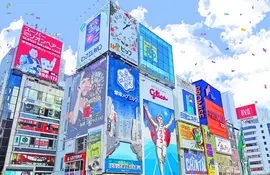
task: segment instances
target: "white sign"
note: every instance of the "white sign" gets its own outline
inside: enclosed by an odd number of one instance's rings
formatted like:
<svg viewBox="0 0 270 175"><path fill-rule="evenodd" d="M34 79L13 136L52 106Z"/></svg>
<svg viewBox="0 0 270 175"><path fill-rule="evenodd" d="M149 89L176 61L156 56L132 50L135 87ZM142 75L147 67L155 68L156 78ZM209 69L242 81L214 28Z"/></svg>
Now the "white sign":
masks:
<svg viewBox="0 0 270 175"><path fill-rule="evenodd" d="M194 94L196 94L196 87L190 83L184 80L177 76L177 86L190 92Z"/></svg>
<svg viewBox="0 0 270 175"><path fill-rule="evenodd" d="M230 155L232 154L231 144L230 141L216 136L215 138L216 144L216 146L217 152Z"/></svg>
<svg viewBox="0 0 270 175"><path fill-rule="evenodd" d="M76 68L79 69L104 53L108 50L109 30L109 24L110 8L109 4L107 4L88 20L83 24L81 25L79 33L79 41L78 52L77 63Z"/></svg>
<svg viewBox="0 0 270 175"><path fill-rule="evenodd" d="M67 141L66 140L65 147L65 154L68 154L76 152L75 151L75 139Z"/></svg>
<svg viewBox="0 0 270 175"><path fill-rule="evenodd" d="M171 89L164 87L155 82L151 80L150 80L142 75L140 75L140 93L142 98L157 104L159 104L165 107L172 109L174 109L173 106L173 93Z"/></svg>
<svg viewBox="0 0 270 175"><path fill-rule="evenodd" d="M137 44L138 36L138 28L136 19L134 18L128 13L121 9L120 8L119 6L114 3L112 3L111 8L110 33L110 51L111 51L121 56L122 58L127 60L134 64L138 65L138 42Z"/></svg>

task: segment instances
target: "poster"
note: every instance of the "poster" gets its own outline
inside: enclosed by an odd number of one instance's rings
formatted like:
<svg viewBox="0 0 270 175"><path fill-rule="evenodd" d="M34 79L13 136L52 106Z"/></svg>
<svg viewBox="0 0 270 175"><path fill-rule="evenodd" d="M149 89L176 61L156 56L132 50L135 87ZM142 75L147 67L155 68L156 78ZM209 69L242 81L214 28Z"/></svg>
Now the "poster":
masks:
<svg viewBox="0 0 270 175"><path fill-rule="evenodd" d="M170 109L149 101L147 100L143 100L143 115L144 125L143 129L144 137L144 155L145 169L144 174L149 175L164 175L162 174L170 175L179 174L179 168L177 148L176 137L176 126L174 116L174 111Z"/></svg>
<svg viewBox="0 0 270 175"><path fill-rule="evenodd" d="M109 30L109 19L110 13L109 8L109 4L106 4L96 13L89 19L82 24L79 31L79 37L78 56L76 68L79 69L92 61L104 53L108 50Z"/></svg>
<svg viewBox="0 0 270 175"><path fill-rule="evenodd" d="M105 101L106 91L106 82L107 60L103 59L92 64L79 73L73 78L73 82L71 92L70 112L65 115L65 119L68 120L67 139L77 137L75 136L87 135L89 129L104 124Z"/></svg>
<svg viewBox="0 0 270 175"><path fill-rule="evenodd" d="M89 131L88 134L88 140L86 156L87 167L89 167L90 171L96 171L101 170L103 166L101 160L102 162L102 141L103 133L101 128L99 129L94 129Z"/></svg>
<svg viewBox="0 0 270 175"><path fill-rule="evenodd" d="M141 120L140 111L139 78L139 72L137 69L133 68L117 59L110 57L109 64L109 77L108 81L109 87L108 87L107 110L107 129L106 133L107 139L107 149L106 147L107 154L105 162L105 172L116 173L131 173L142 174L142 145Z"/></svg>
<svg viewBox="0 0 270 175"><path fill-rule="evenodd" d="M24 24L20 38L16 57L14 63L14 68L23 72L42 79L48 80L54 82L58 82L58 76L60 67L60 63L62 50L62 42L59 41L53 38L25 25Z"/></svg>
<svg viewBox="0 0 270 175"><path fill-rule="evenodd" d="M138 51L137 53L138 48L137 44L138 35L137 22L135 18L134 18L128 13L123 10L117 5L115 3L111 2L110 17L110 51L111 51L119 55L124 59L136 65L138 65Z"/></svg>
<svg viewBox="0 0 270 175"><path fill-rule="evenodd" d="M207 174L206 163L205 157L204 154L198 154L188 153L184 153L184 157L185 171L186 174Z"/></svg>
<svg viewBox="0 0 270 175"><path fill-rule="evenodd" d="M179 135L180 145L181 148L193 149L194 150L203 151L204 149L202 133L200 128L187 124L180 122L178 122Z"/></svg>

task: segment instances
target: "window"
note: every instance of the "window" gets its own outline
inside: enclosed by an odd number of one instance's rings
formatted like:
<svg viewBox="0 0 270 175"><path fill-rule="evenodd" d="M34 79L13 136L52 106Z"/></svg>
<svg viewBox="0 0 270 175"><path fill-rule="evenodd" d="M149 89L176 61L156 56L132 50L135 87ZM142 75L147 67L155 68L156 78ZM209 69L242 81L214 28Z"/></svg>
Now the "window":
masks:
<svg viewBox="0 0 270 175"><path fill-rule="evenodd" d="M62 149L64 152L65 148L65 140L63 142Z"/></svg>
<svg viewBox="0 0 270 175"><path fill-rule="evenodd" d="M47 94L46 98L46 102L53 104L54 102L54 96L50 94Z"/></svg>
<svg viewBox="0 0 270 175"><path fill-rule="evenodd" d="M251 141L256 140L256 137L252 137L250 138L246 138L243 140L247 141Z"/></svg>
<svg viewBox="0 0 270 175"><path fill-rule="evenodd" d="M60 166L60 170L64 169L63 168L63 158L62 156Z"/></svg>
<svg viewBox="0 0 270 175"><path fill-rule="evenodd" d="M77 148L76 152L81 152L86 150L86 145L87 137L86 136L84 137L79 138L76 140L77 144L76 142Z"/></svg>
<svg viewBox="0 0 270 175"><path fill-rule="evenodd" d="M30 89L29 88L25 88L24 91L23 95L24 97L28 97L29 91Z"/></svg>
<svg viewBox="0 0 270 175"><path fill-rule="evenodd" d="M34 99L32 100L37 100L38 92L38 91L31 89L30 88L29 94L29 98Z"/></svg>
<svg viewBox="0 0 270 175"><path fill-rule="evenodd" d="M43 92L39 91L38 90L37 99L37 100L42 101L43 99Z"/></svg>
<svg viewBox="0 0 270 175"><path fill-rule="evenodd" d="M67 105L67 109L66 113L69 113L70 111L70 102L68 102Z"/></svg>
<svg viewBox="0 0 270 175"><path fill-rule="evenodd" d="M55 96L55 104L60 105L62 104L62 98L61 97Z"/></svg>
<svg viewBox="0 0 270 175"><path fill-rule="evenodd" d="M70 97L71 93L71 87L69 87L68 92L68 97Z"/></svg>

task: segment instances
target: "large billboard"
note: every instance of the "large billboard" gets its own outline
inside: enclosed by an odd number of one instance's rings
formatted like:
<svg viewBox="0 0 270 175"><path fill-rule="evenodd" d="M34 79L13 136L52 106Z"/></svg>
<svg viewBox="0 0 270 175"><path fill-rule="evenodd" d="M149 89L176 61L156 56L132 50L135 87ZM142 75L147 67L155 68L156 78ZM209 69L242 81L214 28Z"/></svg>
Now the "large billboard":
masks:
<svg viewBox="0 0 270 175"><path fill-rule="evenodd" d="M40 166L54 166L55 162L55 157L53 156L42 155L30 154L18 153L14 153L12 156L11 160L11 164L17 165Z"/></svg>
<svg viewBox="0 0 270 175"><path fill-rule="evenodd" d="M102 59L92 64L73 77L73 82L71 90L70 111L64 116L69 122L67 132L67 139L77 137L75 136L87 135L89 129L104 124L106 88L107 64L107 59Z"/></svg>
<svg viewBox="0 0 270 175"><path fill-rule="evenodd" d="M54 82L58 82L58 76L60 67L60 63L62 50L62 42L57 40L34 29L24 25L22 28L22 32L20 38L16 57L14 63L14 68L19 70L25 73L36 77Z"/></svg>
<svg viewBox="0 0 270 175"><path fill-rule="evenodd" d="M128 13L123 10L116 4L112 2L111 1L110 14L110 50L128 61L136 65L138 65L138 42L137 44L138 35L137 22L135 18L134 18Z"/></svg>
<svg viewBox="0 0 270 175"><path fill-rule="evenodd" d="M111 5L107 4L103 7L95 14L88 20L81 25L79 33L79 38L78 55L76 68L78 69L82 67L88 63L92 61L108 50L109 30L109 26L110 6Z"/></svg>
<svg viewBox="0 0 270 175"><path fill-rule="evenodd" d="M202 151L204 150L203 139L201 129L198 127L197 127L187 124L181 122L177 122L179 131L179 135L180 147L182 148L191 149L195 150Z"/></svg>
<svg viewBox="0 0 270 175"><path fill-rule="evenodd" d="M246 119L248 119L252 117L257 116L257 113L255 104L252 104L248 105L236 108L237 118L237 119L241 120Z"/></svg>
<svg viewBox="0 0 270 175"><path fill-rule="evenodd" d="M107 141L107 155L105 161L105 172L114 173L129 173L142 174L142 141L140 107L139 71L137 69L132 67L117 59L110 57L109 62L108 85L107 112L107 129L106 133Z"/></svg>
<svg viewBox="0 0 270 175"><path fill-rule="evenodd" d="M184 157L185 171L186 174L207 174L206 162L205 157L203 154L184 153Z"/></svg>
<svg viewBox="0 0 270 175"><path fill-rule="evenodd" d="M139 66L152 73L158 77L166 80L174 84L175 80L174 73L174 69L172 51L172 46L141 24L139 24Z"/></svg>
<svg viewBox="0 0 270 175"><path fill-rule="evenodd" d="M162 174L170 175L179 174L179 166L177 149L176 136L176 126L174 114L173 110L150 101L143 99L143 113L144 125L143 129L144 137L144 162L145 166L144 173L146 175L164 175Z"/></svg>

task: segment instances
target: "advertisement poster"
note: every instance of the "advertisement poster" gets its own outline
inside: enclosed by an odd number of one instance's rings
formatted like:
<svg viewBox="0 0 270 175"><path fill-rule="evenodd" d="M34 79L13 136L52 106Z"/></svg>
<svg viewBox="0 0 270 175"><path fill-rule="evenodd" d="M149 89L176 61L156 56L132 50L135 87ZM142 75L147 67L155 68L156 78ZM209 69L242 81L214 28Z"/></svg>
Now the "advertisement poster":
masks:
<svg viewBox="0 0 270 175"><path fill-rule="evenodd" d="M179 166L177 149L176 134L176 127L174 115L174 111L170 109L147 100L143 100L143 113L144 125L143 129L144 137L144 155L145 169L144 174L149 175L165 175L163 174L170 175L179 174Z"/></svg>
<svg viewBox="0 0 270 175"><path fill-rule="evenodd" d="M14 153L12 156L11 164L20 165L40 166L54 166L55 161L55 157L51 156L42 155L28 154Z"/></svg>
<svg viewBox="0 0 270 175"><path fill-rule="evenodd" d="M102 162L102 141L103 133L101 128L99 129L95 129L88 131L88 142L86 154L87 169L89 166L90 171L96 171L101 170L103 166L101 160Z"/></svg>
<svg viewBox="0 0 270 175"><path fill-rule="evenodd" d="M250 104L252 105L241 106L243 107L236 108L237 118L237 119L241 120L243 119L247 119L252 117L257 116L257 113L255 104Z"/></svg>
<svg viewBox="0 0 270 175"><path fill-rule="evenodd" d="M16 170L12 171L9 170L5 172L5 175L33 175L33 172L27 171L14 171Z"/></svg>
<svg viewBox="0 0 270 175"><path fill-rule="evenodd" d="M105 171L112 173L131 173L142 174L142 135L140 110L139 79L139 72L137 69L133 68L117 59L110 57L109 64L109 77L108 81L109 87L108 87L107 110L107 129L106 133L107 139L107 156L105 162Z"/></svg>
<svg viewBox="0 0 270 175"><path fill-rule="evenodd" d="M16 57L14 63L14 68L23 72L39 78L54 82L58 82L58 76L60 67L60 63L62 50L62 42L59 41L53 38L34 29L24 25L22 29L21 37L20 38Z"/></svg>
<svg viewBox="0 0 270 175"><path fill-rule="evenodd" d="M138 35L137 22L135 18L134 18L128 13L123 10L116 4L112 2L111 1L110 16L110 50L128 61L136 65L138 65L138 51L137 53L138 47L137 49L138 42L137 44Z"/></svg>
<svg viewBox="0 0 270 175"><path fill-rule="evenodd" d="M202 125L201 127L204 140L204 145L206 158L206 162L208 173L208 175L216 175L215 165L214 156L214 151L212 147L212 134L211 136L209 128L205 125Z"/></svg>
<svg viewBox="0 0 270 175"><path fill-rule="evenodd" d="M104 53L108 50L109 30L109 19L110 13L109 8L110 8L109 4L107 4L104 6L95 14L88 20L81 25L79 32L79 38L78 55L76 68L79 69L92 61Z"/></svg>
<svg viewBox="0 0 270 175"><path fill-rule="evenodd" d="M194 150L202 151L204 150L203 141L202 133L200 128L187 124L181 122L177 122L179 131L179 135L180 145L181 148L193 149Z"/></svg>
<svg viewBox="0 0 270 175"><path fill-rule="evenodd" d="M106 93L106 81L107 63L107 59L102 59L92 64L76 75L73 80L73 84L71 89L71 93L70 112L64 116L69 121L67 132L67 139L82 135L87 135L89 129L104 124L105 101Z"/></svg>
<svg viewBox="0 0 270 175"><path fill-rule="evenodd" d="M216 150L219 153L230 155L232 154L232 150L230 141L219 137L215 136Z"/></svg>
<svg viewBox="0 0 270 175"><path fill-rule="evenodd" d="M139 24L139 57L140 67L141 67L149 71L158 77L163 79L174 84L175 82L172 51L172 46L158 36L143 25Z"/></svg>
<svg viewBox="0 0 270 175"><path fill-rule="evenodd" d="M184 153L184 158L185 170L186 174L207 174L206 163L205 156L202 154L196 154L188 153Z"/></svg>

